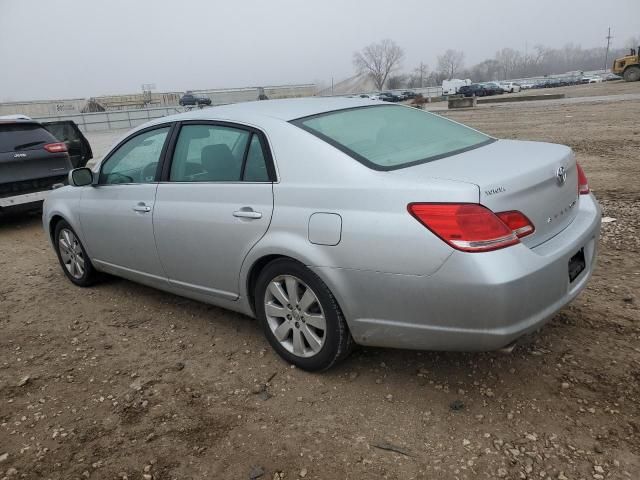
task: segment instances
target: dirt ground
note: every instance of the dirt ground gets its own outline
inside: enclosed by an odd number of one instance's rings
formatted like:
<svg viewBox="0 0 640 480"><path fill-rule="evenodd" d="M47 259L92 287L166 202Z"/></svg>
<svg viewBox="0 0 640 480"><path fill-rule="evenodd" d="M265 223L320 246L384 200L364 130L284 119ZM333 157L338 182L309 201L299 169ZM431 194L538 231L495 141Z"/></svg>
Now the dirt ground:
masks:
<svg viewBox="0 0 640 480"><path fill-rule="evenodd" d="M510 355L419 352L369 348L356 350L347 361L325 374L310 374L290 367L272 352L254 320L114 278L90 289L78 289L65 279L35 215L0 220L0 479L310 479L640 479L640 187L640 117L640 100L569 104L511 104L444 113L450 117L500 137L560 142L573 146L609 221L604 224L598 268L588 288L539 332L525 339ZM640 93L640 83L580 87L599 94Z"/></svg>

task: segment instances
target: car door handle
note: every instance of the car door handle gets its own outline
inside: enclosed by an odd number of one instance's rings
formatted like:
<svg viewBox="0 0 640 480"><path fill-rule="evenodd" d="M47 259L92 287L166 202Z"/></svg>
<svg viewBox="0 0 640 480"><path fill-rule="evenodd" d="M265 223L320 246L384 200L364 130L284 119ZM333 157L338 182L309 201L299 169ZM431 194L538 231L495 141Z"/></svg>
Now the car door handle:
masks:
<svg viewBox="0 0 640 480"><path fill-rule="evenodd" d="M148 206L142 203L141 203L131 208L136 212L147 213L151 211L151 206Z"/></svg>
<svg viewBox="0 0 640 480"><path fill-rule="evenodd" d="M254 211L249 208L245 208L240 210L233 212L233 216L235 217L242 218L254 219L258 219L262 218L262 213Z"/></svg>

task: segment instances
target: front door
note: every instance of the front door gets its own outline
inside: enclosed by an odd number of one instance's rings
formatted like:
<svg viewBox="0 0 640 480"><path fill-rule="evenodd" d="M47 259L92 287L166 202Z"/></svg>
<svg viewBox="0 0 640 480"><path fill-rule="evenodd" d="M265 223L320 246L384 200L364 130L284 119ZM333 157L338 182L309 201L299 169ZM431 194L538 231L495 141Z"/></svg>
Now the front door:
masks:
<svg viewBox="0 0 640 480"><path fill-rule="evenodd" d="M152 220L156 194L158 167L170 129L169 125L145 130L126 140L106 158L101 167L99 177L95 185L84 187L80 204L80 222L89 256L100 269L145 283L156 284L166 282L166 277L162 269L155 246Z"/></svg>
<svg viewBox="0 0 640 480"><path fill-rule="evenodd" d="M209 296L233 300L238 297L240 268L248 252L265 233L269 225L273 209L272 168L265 141L260 132L234 125L210 123L206 124L188 123L182 125L175 145L173 157L164 179L158 186L153 216L156 241L160 258L172 286Z"/></svg>

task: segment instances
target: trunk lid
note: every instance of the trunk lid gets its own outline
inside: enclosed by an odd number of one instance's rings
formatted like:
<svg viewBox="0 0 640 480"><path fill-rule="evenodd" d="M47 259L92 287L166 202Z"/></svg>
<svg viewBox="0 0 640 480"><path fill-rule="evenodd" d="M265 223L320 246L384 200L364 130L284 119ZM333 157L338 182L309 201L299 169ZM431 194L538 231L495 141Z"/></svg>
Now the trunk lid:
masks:
<svg viewBox="0 0 640 480"><path fill-rule="evenodd" d="M575 156L569 147L550 143L504 140L499 140L488 145L460 154L393 172L395 174L406 175L417 179L424 177L449 179L475 184L479 189L479 203L496 212L518 210L527 216L535 227L535 232L521 239L524 244L530 247L538 245L554 236L569 225L577 213L578 194L577 189L578 177Z"/></svg>

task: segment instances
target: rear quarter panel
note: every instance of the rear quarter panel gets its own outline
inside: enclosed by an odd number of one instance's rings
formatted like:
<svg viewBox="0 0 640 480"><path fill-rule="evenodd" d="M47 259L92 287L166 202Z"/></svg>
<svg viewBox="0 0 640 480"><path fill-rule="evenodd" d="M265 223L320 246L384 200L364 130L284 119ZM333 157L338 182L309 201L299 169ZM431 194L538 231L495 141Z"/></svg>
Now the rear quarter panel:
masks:
<svg viewBox="0 0 640 480"><path fill-rule="evenodd" d="M269 129L269 137L279 176L274 186L274 212L269 230L249 254L243 266L244 279L252 265L263 256L274 254L287 255L313 267L365 270L410 275L431 275L441 266L453 250L414 219L407 210L408 204L414 202L478 202L478 187L467 183L439 179L407 178L392 172L374 171L309 133L290 124ZM312 244L308 237L309 217L318 212L339 214L342 220L341 242L334 246Z"/></svg>

